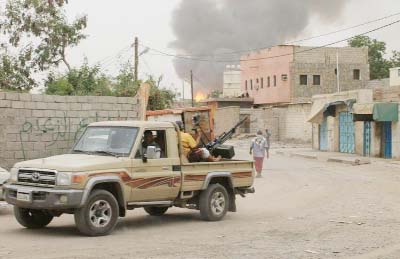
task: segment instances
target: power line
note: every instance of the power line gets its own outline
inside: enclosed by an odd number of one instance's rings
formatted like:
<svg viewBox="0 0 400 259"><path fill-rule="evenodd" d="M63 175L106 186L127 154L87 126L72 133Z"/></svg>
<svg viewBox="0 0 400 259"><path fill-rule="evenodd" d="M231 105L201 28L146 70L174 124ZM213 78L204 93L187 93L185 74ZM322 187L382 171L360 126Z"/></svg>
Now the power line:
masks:
<svg viewBox="0 0 400 259"><path fill-rule="evenodd" d="M148 48L152 51L160 54L164 56L175 57L173 58L195 61L207 62L224 63L243 62L257 60L263 60L281 57L292 55L293 53L284 54L268 57L248 59L227 60L209 59L193 58L172 54L168 53L143 45L144 46ZM340 43L345 42L359 36L363 36L369 34L373 32L378 31L383 29L394 25L400 22L400 20L396 20L396 21L386 24L363 33L358 34L347 38L330 43L321 46L315 47L310 48L302 51L295 52L295 54L300 53L311 51L322 48L334 45Z"/></svg>

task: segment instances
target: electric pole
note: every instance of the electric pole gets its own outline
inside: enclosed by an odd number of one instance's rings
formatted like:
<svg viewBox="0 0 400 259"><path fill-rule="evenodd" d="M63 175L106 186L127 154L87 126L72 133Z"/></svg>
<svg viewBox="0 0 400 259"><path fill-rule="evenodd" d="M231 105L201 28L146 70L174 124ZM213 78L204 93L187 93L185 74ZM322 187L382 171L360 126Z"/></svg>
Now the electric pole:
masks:
<svg viewBox="0 0 400 259"><path fill-rule="evenodd" d="M193 78L193 72L191 69L190 74L190 78L191 82L190 80L191 86L191 93L192 103L192 107L194 107L194 93Z"/></svg>
<svg viewBox="0 0 400 259"><path fill-rule="evenodd" d="M138 81L138 73L139 59L139 55L138 51L139 47L139 42L138 37L135 37L135 41L134 46L135 44L134 62L134 77L135 81Z"/></svg>

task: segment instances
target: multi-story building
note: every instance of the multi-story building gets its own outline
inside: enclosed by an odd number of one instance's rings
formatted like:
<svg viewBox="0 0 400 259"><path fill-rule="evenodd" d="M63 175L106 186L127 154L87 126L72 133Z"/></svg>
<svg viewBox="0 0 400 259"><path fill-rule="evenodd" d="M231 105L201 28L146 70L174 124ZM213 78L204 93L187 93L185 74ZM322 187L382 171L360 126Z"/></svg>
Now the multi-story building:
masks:
<svg viewBox="0 0 400 259"><path fill-rule="evenodd" d="M250 97L254 98L254 105L271 105L293 103L310 101L312 96L318 94L325 94L337 92L338 90L343 91L366 88L368 84L369 78L368 48L353 48L349 47L335 48L324 48L308 47L288 45L283 45L250 53L250 54L241 57L241 88L243 93L248 93Z"/></svg>
<svg viewBox="0 0 400 259"><path fill-rule="evenodd" d="M227 66L223 76L223 97L226 98L238 97L242 94L241 85L241 75L240 66L230 65Z"/></svg>

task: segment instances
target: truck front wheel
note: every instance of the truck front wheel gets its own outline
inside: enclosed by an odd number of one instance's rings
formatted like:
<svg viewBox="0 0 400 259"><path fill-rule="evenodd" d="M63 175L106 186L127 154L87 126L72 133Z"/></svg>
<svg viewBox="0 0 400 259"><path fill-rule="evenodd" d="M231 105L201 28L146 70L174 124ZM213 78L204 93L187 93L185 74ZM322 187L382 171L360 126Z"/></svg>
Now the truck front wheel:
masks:
<svg viewBox="0 0 400 259"><path fill-rule="evenodd" d="M87 202L83 208L76 210L74 214L75 220L76 225L78 229L82 234L90 236L103 236L109 234L115 227L117 223L119 216L119 210L118 203L116 199L110 192L103 190L94 190L90 195Z"/></svg>
<svg viewBox="0 0 400 259"><path fill-rule="evenodd" d="M44 211L39 210L27 209L14 206L14 214L17 221L23 226L30 229L35 229L42 228L46 226L52 221L53 217L53 216L48 213Z"/></svg>
<svg viewBox="0 0 400 259"><path fill-rule="evenodd" d="M226 214L228 210L229 206L229 198L228 193L224 186L217 184L210 184L208 188L200 194L199 204L200 214L202 219L208 221L218 221L222 219Z"/></svg>

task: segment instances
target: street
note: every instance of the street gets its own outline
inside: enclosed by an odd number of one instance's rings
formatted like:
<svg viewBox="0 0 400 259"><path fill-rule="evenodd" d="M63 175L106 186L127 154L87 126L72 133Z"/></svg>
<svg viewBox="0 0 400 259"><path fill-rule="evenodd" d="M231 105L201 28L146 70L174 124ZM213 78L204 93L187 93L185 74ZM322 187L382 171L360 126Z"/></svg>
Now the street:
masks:
<svg viewBox="0 0 400 259"><path fill-rule="evenodd" d="M158 218L148 216L141 208L130 212L127 217L121 219L115 231L109 236L93 238L80 236L74 225L73 216L67 215L55 219L47 228L40 230L28 230L23 228L15 221L10 208L0 207L0 258L172 258L400 258L400 168L393 165L373 163L369 165L354 166L337 163L329 163L301 158L292 158L276 155L272 152L271 159L265 162L264 177L255 181L256 193L237 200L238 213L231 213L221 222L201 222L198 211L172 208L165 216ZM247 141L239 141L237 150L238 158L248 159Z"/></svg>

